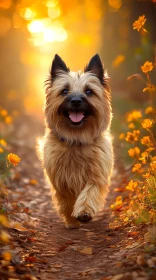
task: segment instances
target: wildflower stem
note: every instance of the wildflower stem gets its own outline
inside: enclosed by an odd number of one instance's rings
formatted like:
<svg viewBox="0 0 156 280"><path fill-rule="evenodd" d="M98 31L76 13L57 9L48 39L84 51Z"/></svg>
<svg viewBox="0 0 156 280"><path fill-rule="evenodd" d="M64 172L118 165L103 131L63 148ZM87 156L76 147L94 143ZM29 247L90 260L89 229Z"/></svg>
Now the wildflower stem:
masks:
<svg viewBox="0 0 156 280"><path fill-rule="evenodd" d="M150 99L151 107L153 104L153 99L152 88L152 84L150 80L150 77L148 73L146 73L147 77L148 84L150 88Z"/></svg>
<svg viewBox="0 0 156 280"><path fill-rule="evenodd" d="M150 129L147 129L149 132L151 136L155 146L156 148L156 141L152 132Z"/></svg>

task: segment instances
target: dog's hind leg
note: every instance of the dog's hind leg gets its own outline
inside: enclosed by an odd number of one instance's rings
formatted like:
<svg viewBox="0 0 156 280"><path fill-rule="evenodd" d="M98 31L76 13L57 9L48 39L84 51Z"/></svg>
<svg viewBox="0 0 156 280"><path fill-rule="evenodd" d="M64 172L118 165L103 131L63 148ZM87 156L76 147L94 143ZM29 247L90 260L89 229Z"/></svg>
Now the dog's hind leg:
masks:
<svg viewBox="0 0 156 280"><path fill-rule="evenodd" d="M86 185L86 186L81 192L78 197L74 206L73 212L72 215L74 217L78 220L82 222L89 222L98 211L104 206L105 198L108 192L108 187L99 187L95 185Z"/></svg>
<svg viewBox="0 0 156 280"><path fill-rule="evenodd" d="M73 229L75 228L79 228L79 224L80 225L78 221L75 217L71 216L72 212L73 212L73 208L75 201L75 197L70 193L69 192L64 195L58 191L57 190L54 197L54 201L59 214L63 219L67 228Z"/></svg>

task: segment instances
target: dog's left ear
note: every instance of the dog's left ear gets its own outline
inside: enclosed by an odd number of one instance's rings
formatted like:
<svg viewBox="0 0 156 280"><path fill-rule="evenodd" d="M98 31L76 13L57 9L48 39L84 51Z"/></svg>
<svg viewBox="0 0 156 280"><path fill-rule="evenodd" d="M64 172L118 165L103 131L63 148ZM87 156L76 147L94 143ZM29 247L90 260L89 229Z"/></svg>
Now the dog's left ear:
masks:
<svg viewBox="0 0 156 280"><path fill-rule="evenodd" d="M52 62L51 70L50 71L51 77L52 79L56 78L56 77L60 71L69 72L70 70L66 65L65 63L60 56L56 54Z"/></svg>
<svg viewBox="0 0 156 280"><path fill-rule="evenodd" d="M84 72L88 72L88 71L96 75L99 79L102 84L104 84L104 67L99 55L97 54L94 56L93 56L87 66L85 67Z"/></svg>

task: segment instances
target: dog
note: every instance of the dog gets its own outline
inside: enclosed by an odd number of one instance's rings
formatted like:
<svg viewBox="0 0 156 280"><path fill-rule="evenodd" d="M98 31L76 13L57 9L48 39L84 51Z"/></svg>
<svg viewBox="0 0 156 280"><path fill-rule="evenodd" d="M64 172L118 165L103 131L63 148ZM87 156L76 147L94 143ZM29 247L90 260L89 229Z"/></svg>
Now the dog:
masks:
<svg viewBox="0 0 156 280"><path fill-rule="evenodd" d="M111 97L108 81L108 75L98 54L92 57L90 61L83 71L71 72L60 56L56 54L52 62L49 76L45 83L46 98L44 111L45 115L46 130L43 142L42 156L43 160L43 167L48 178L52 186L52 194L53 202L57 211L64 221L66 227L71 229L80 227L80 222L85 223L90 221L99 210L103 207L109 188L113 165L113 154L112 137L110 133L110 126L112 118Z"/></svg>

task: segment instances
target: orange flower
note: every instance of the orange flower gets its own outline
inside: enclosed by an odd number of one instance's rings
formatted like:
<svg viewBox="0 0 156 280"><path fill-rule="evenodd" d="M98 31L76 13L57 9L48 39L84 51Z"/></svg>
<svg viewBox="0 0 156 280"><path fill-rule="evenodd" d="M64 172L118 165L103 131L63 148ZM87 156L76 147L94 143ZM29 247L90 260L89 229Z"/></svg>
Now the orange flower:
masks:
<svg viewBox="0 0 156 280"><path fill-rule="evenodd" d="M141 153L141 157L138 159L143 163L141 164L146 164L146 160L148 157L148 152L144 151L146 152Z"/></svg>
<svg viewBox="0 0 156 280"><path fill-rule="evenodd" d="M116 56L116 57L113 61L112 63L113 67L117 67L125 60L125 56L123 55L120 55Z"/></svg>
<svg viewBox="0 0 156 280"><path fill-rule="evenodd" d="M4 151L0 146L0 153L3 153Z"/></svg>
<svg viewBox="0 0 156 280"><path fill-rule="evenodd" d="M125 134L123 133L122 132L119 136L119 138L120 140L125 138Z"/></svg>
<svg viewBox="0 0 156 280"><path fill-rule="evenodd" d="M130 157L137 157L140 153L140 149L138 147L134 147L136 148L131 149L130 148L128 152Z"/></svg>
<svg viewBox="0 0 156 280"><path fill-rule="evenodd" d="M134 129L135 127L134 123L130 122L132 123L129 123L128 127L131 129Z"/></svg>
<svg viewBox="0 0 156 280"><path fill-rule="evenodd" d="M0 111L0 115L4 117L7 116L8 113L7 110L3 109Z"/></svg>
<svg viewBox="0 0 156 280"><path fill-rule="evenodd" d="M156 161L151 162L150 164L152 171L156 171Z"/></svg>
<svg viewBox="0 0 156 280"><path fill-rule="evenodd" d="M148 173L146 173L142 175L144 179L145 177L146 179L150 177L150 174Z"/></svg>
<svg viewBox="0 0 156 280"><path fill-rule="evenodd" d="M149 114L153 113L154 110L152 110L154 109L150 106L146 108L145 113L146 114L148 115Z"/></svg>
<svg viewBox="0 0 156 280"><path fill-rule="evenodd" d="M149 145L151 142L150 137L148 136L144 136L141 140L141 144L145 145Z"/></svg>
<svg viewBox="0 0 156 280"><path fill-rule="evenodd" d="M140 111L135 110L133 111L132 112L128 114L127 118L127 122L131 122L134 121L139 118L142 118L142 115Z"/></svg>
<svg viewBox="0 0 156 280"><path fill-rule="evenodd" d="M141 66L142 71L145 73L147 73L153 70L153 66L152 62L146 61L143 66Z"/></svg>
<svg viewBox="0 0 156 280"><path fill-rule="evenodd" d="M137 31L141 31L140 30L144 25L146 21L145 15L143 15L139 17L138 20L136 20L133 24L133 29L137 29Z"/></svg>
<svg viewBox="0 0 156 280"><path fill-rule="evenodd" d="M153 123L151 119L144 119L142 123L143 128L147 129L151 128Z"/></svg>
<svg viewBox="0 0 156 280"><path fill-rule="evenodd" d="M18 165L18 164L20 161L21 160L16 154L10 153L7 158L11 164L15 166Z"/></svg>
<svg viewBox="0 0 156 280"><path fill-rule="evenodd" d="M1 146L6 147L7 145L7 144L4 139L0 139L0 145L3 145Z"/></svg>
<svg viewBox="0 0 156 280"><path fill-rule="evenodd" d="M140 134L140 131L139 130L135 130L131 133L132 132L127 132L127 134L126 138L125 138L127 142L131 142L138 141L138 138Z"/></svg>
<svg viewBox="0 0 156 280"><path fill-rule="evenodd" d="M11 124L12 122L12 117L8 116L6 117L5 118L5 123L7 124Z"/></svg>
<svg viewBox="0 0 156 280"><path fill-rule="evenodd" d="M136 172L136 171L140 170L141 166L141 165L142 164L138 163L134 165L132 169L132 172Z"/></svg>
<svg viewBox="0 0 156 280"><path fill-rule="evenodd" d="M126 187L127 190L135 191L133 190L137 187L138 183L133 181L134 180L131 180Z"/></svg>

